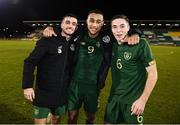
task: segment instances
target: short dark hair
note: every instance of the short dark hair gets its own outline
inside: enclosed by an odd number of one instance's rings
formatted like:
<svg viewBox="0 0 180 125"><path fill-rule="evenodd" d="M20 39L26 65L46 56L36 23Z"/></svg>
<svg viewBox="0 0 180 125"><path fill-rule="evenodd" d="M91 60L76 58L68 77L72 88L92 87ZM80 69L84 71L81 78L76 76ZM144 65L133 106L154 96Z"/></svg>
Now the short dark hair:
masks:
<svg viewBox="0 0 180 125"><path fill-rule="evenodd" d="M89 11L88 15L92 13L94 13L104 15L102 11L97 9L96 9Z"/></svg>
<svg viewBox="0 0 180 125"><path fill-rule="evenodd" d="M112 24L112 21L116 19L120 19L118 18L123 19L126 20L129 24L129 20L127 16L125 15L119 15L121 14L113 16L111 20L110 19L110 24Z"/></svg>
<svg viewBox="0 0 180 125"><path fill-rule="evenodd" d="M64 18L68 17L72 17L78 19L77 15L76 15L72 13L67 13L69 14L64 15L62 19L63 21L64 19Z"/></svg>

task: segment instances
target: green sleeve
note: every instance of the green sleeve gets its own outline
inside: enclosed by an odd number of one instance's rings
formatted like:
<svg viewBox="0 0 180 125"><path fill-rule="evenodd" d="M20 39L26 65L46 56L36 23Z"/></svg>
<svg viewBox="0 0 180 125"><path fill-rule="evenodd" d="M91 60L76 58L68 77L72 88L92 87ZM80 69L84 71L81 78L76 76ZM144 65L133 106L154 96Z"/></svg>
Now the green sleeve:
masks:
<svg viewBox="0 0 180 125"><path fill-rule="evenodd" d="M141 46L140 44L140 58L143 63L145 67L147 67L154 64L155 63L155 59L150 46L148 42L149 41L147 41L143 39L141 39L140 42Z"/></svg>

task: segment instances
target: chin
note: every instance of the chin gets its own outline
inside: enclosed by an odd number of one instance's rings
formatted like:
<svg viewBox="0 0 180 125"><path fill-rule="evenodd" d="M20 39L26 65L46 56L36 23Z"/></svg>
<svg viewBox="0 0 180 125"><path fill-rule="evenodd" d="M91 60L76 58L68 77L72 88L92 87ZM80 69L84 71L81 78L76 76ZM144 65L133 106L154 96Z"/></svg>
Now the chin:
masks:
<svg viewBox="0 0 180 125"><path fill-rule="evenodd" d="M121 41L123 39L119 38L116 38L117 41Z"/></svg>
<svg viewBox="0 0 180 125"><path fill-rule="evenodd" d="M74 32L68 32L65 34L70 35L74 34L72 33Z"/></svg>
<svg viewBox="0 0 180 125"><path fill-rule="evenodd" d="M96 35L98 33L96 32L90 32L91 35Z"/></svg>
<svg viewBox="0 0 180 125"><path fill-rule="evenodd" d="M120 37L117 38L119 42L120 41L123 40L123 37L119 38Z"/></svg>

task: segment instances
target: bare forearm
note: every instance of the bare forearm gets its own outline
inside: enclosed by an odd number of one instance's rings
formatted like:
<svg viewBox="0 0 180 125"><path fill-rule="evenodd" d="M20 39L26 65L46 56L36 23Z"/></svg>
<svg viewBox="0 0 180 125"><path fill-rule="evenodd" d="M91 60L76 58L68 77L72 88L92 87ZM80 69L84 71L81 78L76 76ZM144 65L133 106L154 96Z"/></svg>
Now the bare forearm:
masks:
<svg viewBox="0 0 180 125"><path fill-rule="evenodd" d="M143 113L144 111L144 110L146 103L147 102L150 95L157 81L157 71L156 64L154 64L146 68L147 72L148 72L148 76L145 86L144 90L141 96L132 104L131 109L132 112L131 115L136 114L134 115L139 115Z"/></svg>
<svg viewBox="0 0 180 125"><path fill-rule="evenodd" d="M147 102L148 99L156 83L158 78L156 64L153 65L148 68L147 67L148 75L148 76L144 90L140 98L146 102Z"/></svg>

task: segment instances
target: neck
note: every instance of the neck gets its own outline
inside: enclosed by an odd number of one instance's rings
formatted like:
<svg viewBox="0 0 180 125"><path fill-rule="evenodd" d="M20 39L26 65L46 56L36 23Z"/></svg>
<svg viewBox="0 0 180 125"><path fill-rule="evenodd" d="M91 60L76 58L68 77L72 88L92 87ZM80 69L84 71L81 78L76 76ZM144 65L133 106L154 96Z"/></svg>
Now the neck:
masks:
<svg viewBox="0 0 180 125"><path fill-rule="evenodd" d="M117 41L118 45L121 45L123 43L121 41Z"/></svg>
<svg viewBox="0 0 180 125"><path fill-rule="evenodd" d="M126 42L127 42L127 35L125 35L124 38L120 39L122 40L117 40L118 44L120 45Z"/></svg>
<svg viewBox="0 0 180 125"><path fill-rule="evenodd" d="M61 35L66 38L67 41L69 41L71 37L71 35L69 35L63 32L61 32Z"/></svg>
<svg viewBox="0 0 180 125"><path fill-rule="evenodd" d="M89 32L88 33L89 37L94 38L98 36L99 34L100 33L92 34Z"/></svg>
<svg viewBox="0 0 180 125"><path fill-rule="evenodd" d="M120 40L116 42L120 45L126 42L124 41L122 41Z"/></svg>

